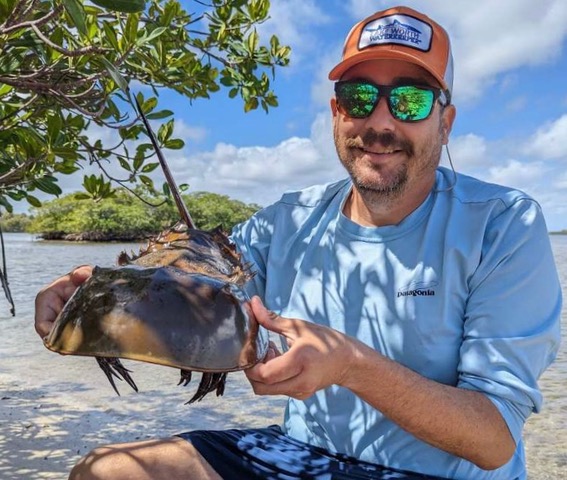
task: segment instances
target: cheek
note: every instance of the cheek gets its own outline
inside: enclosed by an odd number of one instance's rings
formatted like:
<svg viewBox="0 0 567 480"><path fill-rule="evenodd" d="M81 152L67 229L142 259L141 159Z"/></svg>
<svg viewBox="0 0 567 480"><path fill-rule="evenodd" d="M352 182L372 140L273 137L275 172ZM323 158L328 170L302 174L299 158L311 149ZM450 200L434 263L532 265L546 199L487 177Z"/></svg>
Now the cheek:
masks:
<svg viewBox="0 0 567 480"><path fill-rule="evenodd" d="M358 124L357 126L357 122L350 119L347 119L339 113L333 117L333 129L334 133L342 138L347 138L354 137L361 134L362 130Z"/></svg>

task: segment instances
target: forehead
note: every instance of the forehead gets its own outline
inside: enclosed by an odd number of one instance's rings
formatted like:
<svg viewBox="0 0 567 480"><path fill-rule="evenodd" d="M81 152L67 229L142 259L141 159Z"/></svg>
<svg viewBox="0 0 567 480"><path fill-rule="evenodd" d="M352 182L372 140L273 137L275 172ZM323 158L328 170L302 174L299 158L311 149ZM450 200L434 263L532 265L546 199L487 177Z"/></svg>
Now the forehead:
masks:
<svg viewBox="0 0 567 480"><path fill-rule="evenodd" d="M438 86L438 83L431 74L419 66L405 61L388 59L383 59L379 60L368 60L355 65L346 71L341 78L341 80L347 80L357 78L363 78L378 84L386 85L393 84L400 79L406 80L410 79L414 80L418 83L427 85Z"/></svg>

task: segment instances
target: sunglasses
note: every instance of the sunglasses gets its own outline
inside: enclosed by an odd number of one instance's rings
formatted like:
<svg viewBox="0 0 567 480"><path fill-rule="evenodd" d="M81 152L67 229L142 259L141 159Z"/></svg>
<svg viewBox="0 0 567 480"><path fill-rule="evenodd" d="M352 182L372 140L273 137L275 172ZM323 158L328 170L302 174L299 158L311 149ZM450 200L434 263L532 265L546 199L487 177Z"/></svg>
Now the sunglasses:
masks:
<svg viewBox="0 0 567 480"><path fill-rule="evenodd" d="M430 116L436 100L440 98L443 105L448 105L446 94L440 89L427 86L404 85L396 86L377 85L367 81L353 80L336 82L334 87L338 108L340 112L350 117L359 119L369 117L376 107L381 97L386 97L390 113L394 118L403 122L415 122L424 120Z"/></svg>

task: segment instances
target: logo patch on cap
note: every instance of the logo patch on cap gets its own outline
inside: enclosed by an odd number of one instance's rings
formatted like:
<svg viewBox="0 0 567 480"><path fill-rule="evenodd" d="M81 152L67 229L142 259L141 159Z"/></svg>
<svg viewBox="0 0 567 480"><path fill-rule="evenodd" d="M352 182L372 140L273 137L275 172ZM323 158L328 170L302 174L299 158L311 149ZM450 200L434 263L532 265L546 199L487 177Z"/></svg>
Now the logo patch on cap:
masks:
<svg viewBox="0 0 567 480"><path fill-rule="evenodd" d="M409 47L423 51L427 51L431 48L432 33L432 29L430 25L416 18L405 15L400 15L396 14L374 20L365 25L361 33L358 46L361 50L368 47L376 45L397 44Z"/></svg>

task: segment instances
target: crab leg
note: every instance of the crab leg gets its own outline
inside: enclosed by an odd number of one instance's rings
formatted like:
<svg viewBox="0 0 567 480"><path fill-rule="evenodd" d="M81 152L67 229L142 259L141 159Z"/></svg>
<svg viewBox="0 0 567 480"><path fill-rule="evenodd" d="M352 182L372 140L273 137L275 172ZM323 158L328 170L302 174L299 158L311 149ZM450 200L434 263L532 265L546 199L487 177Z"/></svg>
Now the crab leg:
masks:
<svg viewBox="0 0 567 480"><path fill-rule="evenodd" d="M192 375L192 371L191 370L187 370L181 369L180 372L180 380L178 384L179 385L183 384L183 386L187 386L191 380Z"/></svg>
<svg viewBox="0 0 567 480"><path fill-rule="evenodd" d="M118 358L102 357L95 357L101 369L103 370L115 392L120 396L120 394L117 388L113 376L121 380L125 380L137 393L138 389L135 383L129 374L130 370L125 368Z"/></svg>
<svg viewBox="0 0 567 480"><path fill-rule="evenodd" d="M203 372L201 380L196 393L186 404L190 404L196 401L200 401L210 392L216 389L217 393L217 396L222 395L224 391L224 387L227 374L226 372L220 373L213 373Z"/></svg>

